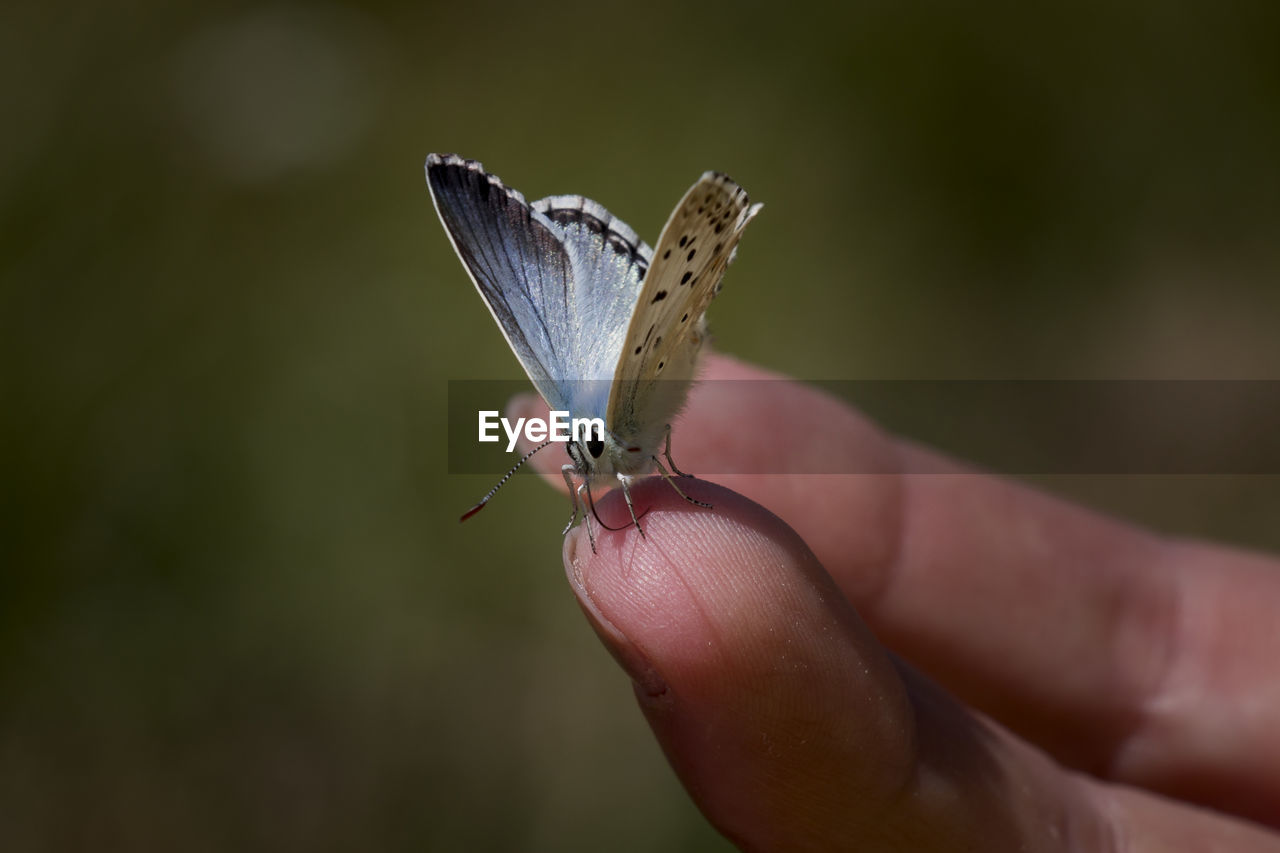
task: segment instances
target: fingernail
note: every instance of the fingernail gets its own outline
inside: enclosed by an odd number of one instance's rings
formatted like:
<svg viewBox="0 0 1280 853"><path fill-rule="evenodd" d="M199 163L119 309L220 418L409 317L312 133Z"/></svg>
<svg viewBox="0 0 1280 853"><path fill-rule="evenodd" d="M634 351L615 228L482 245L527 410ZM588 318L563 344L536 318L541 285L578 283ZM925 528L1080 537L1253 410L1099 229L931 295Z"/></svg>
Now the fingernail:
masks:
<svg viewBox="0 0 1280 853"><path fill-rule="evenodd" d="M589 623L606 648L643 694L649 697L662 696L668 688L666 683L658 674L642 651L603 613L592 594L588 576L590 561L598 558L582 541L586 535L580 526L571 531L566 538L564 556L567 578Z"/></svg>

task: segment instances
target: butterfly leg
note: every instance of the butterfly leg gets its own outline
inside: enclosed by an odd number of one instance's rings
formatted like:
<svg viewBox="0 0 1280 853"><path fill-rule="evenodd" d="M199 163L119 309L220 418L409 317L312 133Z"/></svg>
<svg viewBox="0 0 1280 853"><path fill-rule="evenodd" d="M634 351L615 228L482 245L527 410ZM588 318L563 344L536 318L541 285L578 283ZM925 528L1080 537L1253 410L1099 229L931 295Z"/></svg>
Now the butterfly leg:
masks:
<svg viewBox="0 0 1280 853"><path fill-rule="evenodd" d="M693 476L681 471L674 462L671 455L671 426L667 423L665 431L665 445L663 454L672 472L679 477L690 478Z"/></svg>
<svg viewBox="0 0 1280 853"><path fill-rule="evenodd" d="M596 514L596 509L590 487L590 479L586 478L578 488L578 502L582 504L582 493L586 492L586 500L583 504L583 523L587 530L592 553L596 553L596 545L591 524L591 516ZM595 519L599 521L598 514ZM605 526L602 521L600 526Z"/></svg>
<svg viewBox="0 0 1280 853"><path fill-rule="evenodd" d="M596 554L596 545L590 515L592 514L584 510L583 515L583 523L587 530L592 553ZM589 482L585 482L579 487L578 500L581 500L581 491L585 489L587 493L588 501L591 501Z"/></svg>
<svg viewBox="0 0 1280 853"><path fill-rule="evenodd" d="M567 534L576 522L578 518L580 504L578 494L579 487L573 482L573 475L576 471L575 465L566 464L562 466L561 472L569 492L571 504L571 517L569 521L562 532L562 535Z"/></svg>
<svg viewBox="0 0 1280 853"><path fill-rule="evenodd" d="M636 514L629 488L629 477L619 474L618 477L630 515L642 539L646 537L639 519Z"/></svg>
<svg viewBox="0 0 1280 853"><path fill-rule="evenodd" d="M581 509L583 523L587 530L592 551L596 553L596 546L590 516L594 509L589 487L589 481L584 480L581 484L575 485L573 477L578 471L573 464L567 464L562 467L562 474L569 491L572 509L572 515L561 535L567 534L577 520ZM583 493L585 489L588 501L583 502ZM586 507L592 508L589 512Z"/></svg>
<svg viewBox="0 0 1280 853"><path fill-rule="evenodd" d="M712 505L692 498L684 493L657 457L653 457L656 469L665 481L669 483L679 496L687 502L697 506L710 509ZM680 471L672 459L670 454L671 434L671 427L667 424L666 431L664 455L673 472L680 477L691 478L691 476Z"/></svg>
<svg viewBox="0 0 1280 853"><path fill-rule="evenodd" d="M655 456L654 460L656 468L659 474L667 483L671 485L678 495L687 502L700 507L710 509L714 507L711 504L692 498L685 494L668 471L664 468L659 460Z"/></svg>

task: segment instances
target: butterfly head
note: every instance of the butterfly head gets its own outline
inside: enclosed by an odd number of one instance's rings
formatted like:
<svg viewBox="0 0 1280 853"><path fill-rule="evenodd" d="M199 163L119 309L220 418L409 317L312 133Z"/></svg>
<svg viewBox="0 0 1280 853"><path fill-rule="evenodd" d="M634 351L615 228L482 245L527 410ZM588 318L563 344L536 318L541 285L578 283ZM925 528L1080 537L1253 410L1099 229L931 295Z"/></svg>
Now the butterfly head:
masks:
<svg viewBox="0 0 1280 853"><path fill-rule="evenodd" d="M593 425L582 438L567 442L567 451L579 475L587 479L600 483L612 481L619 475L634 476L647 473L652 465L652 453L636 443L623 441L621 437L606 429L602 431L598 425Z"/></svg>

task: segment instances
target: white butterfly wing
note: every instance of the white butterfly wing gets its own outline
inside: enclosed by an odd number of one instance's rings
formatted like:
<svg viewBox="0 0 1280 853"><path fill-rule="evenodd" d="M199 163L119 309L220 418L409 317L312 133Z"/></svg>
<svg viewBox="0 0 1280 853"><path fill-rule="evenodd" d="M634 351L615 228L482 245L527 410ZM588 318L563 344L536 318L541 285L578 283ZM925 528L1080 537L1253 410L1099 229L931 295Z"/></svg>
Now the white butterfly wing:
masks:
<svg viewBox="0 0 1280 853"><path fill-rule="evenodd" d="M535 212L542 214L560 228L574 278L568 292L567 321L577 330L569 343L571 359L564 376L574 413L603 418L626 330L653 253L636 232L597 203L581 196L564 195L545 198L531 204Z"/></svg>
<svg viewBox="0 0 1280 853"><path fill-rule="evenodd" d="M568 409L576 415L603 416L625 329L652 254L632 230L595 203L577 196L558 196L527 204L523 196L483 170L481 163L451 155L431 154L426 160L426 176L435 207L458 255L527 374L552 409Z"/></svg>
<svg viewBox="0 0 1280 853"><path fill-rule="evenodd" d="M624 443L652 454L687 395L706 330L704 313L721 286L722 278L745 228L762 205L752 205L745 191L724 173L707 172L692 186L671 215L653 252L653 259L632 314L616 370L605 423Z"/></svg>

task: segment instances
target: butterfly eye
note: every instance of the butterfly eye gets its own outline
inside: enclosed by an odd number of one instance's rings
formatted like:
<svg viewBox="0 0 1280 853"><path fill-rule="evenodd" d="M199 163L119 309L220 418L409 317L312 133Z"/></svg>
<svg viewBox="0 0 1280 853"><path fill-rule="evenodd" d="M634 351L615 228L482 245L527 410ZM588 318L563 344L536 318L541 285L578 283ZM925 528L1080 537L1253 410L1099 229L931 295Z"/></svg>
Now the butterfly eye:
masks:
<svg viewBox="0 0 1280 853"><path fill-rule="evenodd" d="M593 427L591 437L586 442L586 446L587 450L592 457L597 459L600 458L604 451L604 444L600 437L598 429Z"/></svg>

